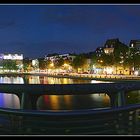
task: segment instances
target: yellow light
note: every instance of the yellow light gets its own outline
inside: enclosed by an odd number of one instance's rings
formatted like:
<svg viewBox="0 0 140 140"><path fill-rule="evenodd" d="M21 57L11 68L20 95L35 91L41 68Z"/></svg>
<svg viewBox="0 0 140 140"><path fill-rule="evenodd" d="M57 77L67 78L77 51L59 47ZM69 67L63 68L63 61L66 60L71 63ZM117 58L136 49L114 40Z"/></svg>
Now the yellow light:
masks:
<svg viewBox="0 0 140 140"><path fill-rule="evenodd" d="M134 73L137 77L139 73L140 72L136 71Z"/></svg>
<svg viewBox="0 0 140 140"><path fill-rule="evenodd" d="M65 63L64 64L65 67L69 65Z"/></svg>
<svg viewBox="0 0 140 140"><path fill-rule="evenodd" d="M112 68L108 68L108 67L104 70L108 73L106 74L112 74L113 70Z"/></svg>
<svg viewBox="0 0 140 140"><path fill-rule="evenodd" d="M61 97L56 95L51 95L50 98L50 103L51 109L55 110L59 110L60 106L59 102Z"/></svg>
<svg viewBox="0 0 140 140"><path fill-rule="evenodd" d="M51 63L50 66L53 67L54 65L54 63Z"/></svg>

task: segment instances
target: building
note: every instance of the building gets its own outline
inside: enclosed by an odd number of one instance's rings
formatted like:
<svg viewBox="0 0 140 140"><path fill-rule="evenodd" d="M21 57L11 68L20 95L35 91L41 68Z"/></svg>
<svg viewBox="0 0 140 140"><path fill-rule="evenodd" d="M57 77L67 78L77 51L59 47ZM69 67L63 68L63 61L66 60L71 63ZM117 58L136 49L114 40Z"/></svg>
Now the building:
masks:
<svg viewBox="0 0 140 140"><path fill-rule="evenodd" d="M72 68L71 64L76 56L74 55L68 54L64 54L58 55L60 54L53 54L55 55L51 54L53 55L45 56L45 60L47 61L51 61L51 62L48 67L48 72L50 71L55 73L68 72L72 72Z"/></svg>
<svg viewBox="0 0 140 140"><path fill-rule="evenodd" d="M35 72L39 72L39 60L37 59L33 59L32 62L32 71Z"/></svg>
<svg viewBox="0 0 140 140"><path fill-rule="evenodd" d="M97 69L97 67L100 71L100 73L115 74L129 74L130 72L129 73L129 68L124 67L124 63L127 58L128 58L129 52L128 53L129 48L128 46L121 42L119 42L121 41L117 38L113 39L110 39L106 40L106 41L103 47L98 47L96 50L97 61L97 65L93 67L95 68L93 69Z"/></svg>
<svg viewBox="0 0 140 140"><path fill-rule="evenodd" d="M140 40L131 40L129 44L129 53L132 58L133 58L134 55L140 55Z"/></svg>
<svg viewBox="0 0 140 140"><path fill-rule="evenodd" d="M138 73L138 74L135 75L139 75L140 71L139 73L140 70L140 60L139 62L140 58L140 40L131 40L129 46L129 54L132 60L133 60L133 64L132 68L133 74Z"/></svg>
<svg viewBox="0 0 140 140"><path fill-rule="evenodd" d="M104 53L108 55L113 54L115 50L116 49L120 47L121 46L127 46L121 42L120 42L118 38L115 39L108 39L105 43L103 47L99 47L96 49L96 53L97 57L101 57Z"/></svg>
<svg viewBox="0 0 140 140"><path fill-rule="evenodd" d="M135 48L140 51L140 40L131 40L129 46L131 48Z"/></svg>
<svg viewBox="0 0 140 140"><path fill-rule="evenodd" d="M119 40L118 38L114 39L108 39L104 45L104 50L105 54L109 55L115 52L114 51L114 50L117 46L118 48L118 45L122 44Z"/></svg>
<svg viewBox="0 0 140 140"><path fill-rule="evenodd" d="M99 47L95 50L96 54L97 57L101 57L102 56L104 52L104 48L103 47Z"/></svg>
<svg viewBox="0 0 140 140"><path fill-rule="evenodd" d="M0 68L4 68L3 67L2 65L5 60L11 60L15 61L19 71L20 70L23 68L23 54L9 54L3 53L5 54L0 54Z"/></svg>
<svg viewBox="0 0 140 140"><path fill-rule="evenodd" d="M76 57L74 55L68 54L60 54L62 55L56 54L58 55L48 56L50 57L46 56L45 55L45 60L51 60L53 63L56 59L57 60L61 58L64 60L68 59L69 60L74 61L72 60Z"/></svg>
<svg viewBox="0 0 140 140"><path fill-rule="evenodd" d="M109 55L113 53L114 51L114 47L107 47L109 48L104 48L105 55L106 54L108 54Z"/></svg>

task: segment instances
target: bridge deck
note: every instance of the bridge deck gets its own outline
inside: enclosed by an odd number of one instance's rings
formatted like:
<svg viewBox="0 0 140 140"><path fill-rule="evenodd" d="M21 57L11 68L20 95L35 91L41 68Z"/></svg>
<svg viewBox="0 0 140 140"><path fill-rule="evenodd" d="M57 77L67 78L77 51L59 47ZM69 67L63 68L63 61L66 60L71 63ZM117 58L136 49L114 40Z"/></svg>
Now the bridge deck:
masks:
<svg viewBox="0 0 140 140"><path fill-rule="evenodd" d="M0 84L0 92L5 92L18 94L26 92L30 94L49 94L47 95L59 94L61 95L68 94L66 95L71 94L86 94L84 93L88 94L104 92L114 92L123 90L127 91L131 90L135 90L140 89L140 81L135 82L129 81L130 82L126 82L108 83L103 83L85 84L45 84L47 85L43 84Z"/></svg>

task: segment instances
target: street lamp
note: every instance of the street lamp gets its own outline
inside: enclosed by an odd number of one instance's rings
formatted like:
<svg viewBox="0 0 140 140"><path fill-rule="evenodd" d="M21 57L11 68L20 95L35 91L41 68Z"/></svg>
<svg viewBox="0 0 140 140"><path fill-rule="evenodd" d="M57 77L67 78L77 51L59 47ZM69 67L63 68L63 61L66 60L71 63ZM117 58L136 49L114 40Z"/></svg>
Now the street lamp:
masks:
<svg viewBox="0 0 140 140"><path fill-rule="evenodd" d="M54 63L52 63L51 62L50 67L53 67L54 65Z"/></svg>
<svg viewBox="0 0 140 140"><path fill-rule="evenodd" d="M100 60L101 63L103 63L103 60Z"/></svg>

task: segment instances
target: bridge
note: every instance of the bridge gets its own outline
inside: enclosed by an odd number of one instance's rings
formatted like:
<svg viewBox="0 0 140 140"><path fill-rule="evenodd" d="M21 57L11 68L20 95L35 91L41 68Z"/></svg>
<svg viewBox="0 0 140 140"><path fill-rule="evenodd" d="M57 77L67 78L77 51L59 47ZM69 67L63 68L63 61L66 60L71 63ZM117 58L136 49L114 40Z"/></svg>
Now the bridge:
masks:
<svg viewBox="0 0 140 140"><path fill-rule="evenodd" d="M36 103L38 98L42 95L84 95L98 93L106 93L110 98L112 108L113 107L124 106L127 94L127 92L135 90L140 90L140 82L132 82L128 82L107 83L103 83L87 84L50 84L46 85L42 84L0 84L0 92L7 93L11 93L15 94L19 97L22 109L36 109Z"/></svg>
<svg viewBox="0 0 140 140"><path fill-rule="evenodd" d="M139 81L135 82L126 82L108 83L86 84L69 84L65 85L59 84L53 85L23 84L0 84L0 92L7 93L11 93L15 94L19 97L21 105L21 110L11 109L0 109L0 134L37 134L42 135L40 134L47 135L79 135L86 134L90 135L91 134L95 135L102 134L108 135L117 134L127 134L125 135L132 134L136 135L140 134L140 120L139 122L140 116L139 117L140 109L140 104L135 105L127 106L126 101L127 92L136 90L140 90L140 82ZM93 94L96 93L106 93L110 98L111 104L111 108L102 109L98 110L86 109L88 110L66 111L67 110L55 112L51 111L35 111L36 107L36 102L38 98L42 95L82 95Z"/></svg>

